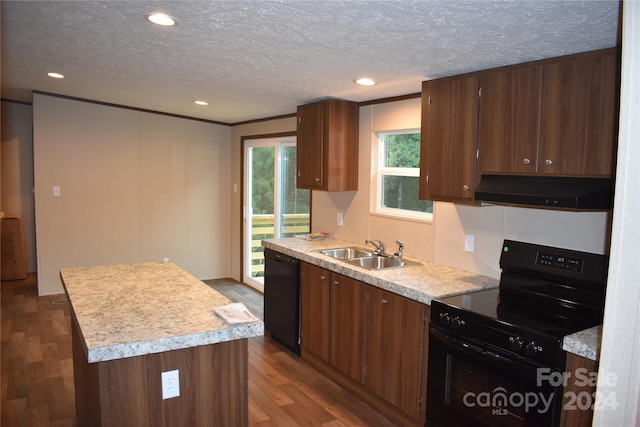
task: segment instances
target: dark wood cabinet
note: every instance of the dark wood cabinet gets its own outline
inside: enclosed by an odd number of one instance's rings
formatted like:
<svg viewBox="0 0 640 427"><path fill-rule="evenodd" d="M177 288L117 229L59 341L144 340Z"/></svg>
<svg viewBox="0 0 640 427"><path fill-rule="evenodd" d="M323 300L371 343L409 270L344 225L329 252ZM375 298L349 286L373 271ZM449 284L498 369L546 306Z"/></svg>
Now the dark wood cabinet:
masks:
<svg viewBox="0 0 640 427"><path fill-rule="evenodd" d="M319 267L303 262L300 263L300 307L301 349L302 353L308 352L327 362L329 361L329 276L327 271Z"/></svg>
<svg viewBox="0 0 640 427"><path fill-rule="evenodd" d="M562 409L560 423L560 427L587 427L592 425L593 410L589 403L595 403L596 392L595 381L598 370L598 362L569 352L566 359L565 372L569 374L567 383L563 388L563 394ZM612 402L599 402L605 406ZM588 396L588 400L583 398Z"/></svg>
<svg viewBox="0 0 640 427"><path fill-rule="evenodd" d="M366 327L367 335L365 350L366 371L365 378L365 387L412 418L419 419L422 413L422 380L425 320L425 305L369 285Z"/></svg>
<svg viewBox="0 0 640 427"><path fill-rule="evenodd" d="M542 72L539 66L511 69L483 74L480 78L481 89L478 126L478 173L512 173L535 174L537 167L537 156L539 132L539 118Z"/></svg>
<svg viewBox="0 0 640 427"><path fill-rule="evenodd" d="M301 357L308 363L402 425L422 425L424 421L424 404L426 396L427 349L428 331L425 325L429 307L420 303L317 266L301 261Z"/></svg>
<svg viewBox="0 0 640 427"><path fill-rule="evenodd" d="M355 381L362 384L363 378L363 363L365 327L365 311L366 285L354 279L335 273L330 274L330 331L329 335L330 349L330 364L335 368Z"/></svg>
<svg viewBox="0 0 640 427"><path fill-rule="evenodd" d="M420 170L420 198L425 200L448 201L467 203L472 202L475 183L476 143L478 99L478 78L474 75L457 78L447 78L423 82L422 91L421 153Z"/></svg>
<svg viewBox="0 0 640 427"><path fill-rule="evenodd" d="M537 62L527 66L515 66L482 73L480 79L481 90L478 125L478 173L497 173L542 174L556 176L581 176L604 177L613 176L618 104L617 100L618 82L615 50L610 49Z"/></svg>
<svg viewBox="0 0 640 427"><path fill-rule="evenodd" d="M610 177L614 175L619 103L619 76L617 52L613 49L586 54L582 54L564 61L543 66L540 138L538 172L547 175Z"/></svg>
<svg viewBox="0 0 640 427"><path fill-rule="evenodd" d="M612 48L531 62L423 82L422 91L421 169L420 198L469 204L473 202L473 194L480 174L541 174L553 176L610 177L614 176L619 102L619 64L617 50Z"/></svg>
<svg viewBox="0 0 640 427"><path fill-rule="evenodd" d="M297 107L297 187L312 190L337 191L352 191L357 190L358 171L358 151L359 105L355 102L339 100L328 100Z"/></svg>

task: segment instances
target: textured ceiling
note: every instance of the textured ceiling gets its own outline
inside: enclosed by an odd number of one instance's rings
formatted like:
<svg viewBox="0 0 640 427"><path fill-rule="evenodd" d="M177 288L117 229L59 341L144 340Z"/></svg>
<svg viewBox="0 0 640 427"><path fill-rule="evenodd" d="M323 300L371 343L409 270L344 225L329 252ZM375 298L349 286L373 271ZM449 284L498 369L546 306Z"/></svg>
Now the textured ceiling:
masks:
<svg viewBox="0 0 640 427"><path fill-rule="evenodd" d="M618 1L543 1L535 0L479 1L435 0L407 1L170 1L1 1L2 58L2 99L31 101L31 90L35 90L230 123L293 113L297 105L329 97L363 101L420 92L422 80L501 65L607 47L616 46L619 5ZM177 18L179 25L170 29L147 24L145 14L161 10ZM366 75L380 83L372 87L355 86L353 80ZM67 77L56 81L45 74L56 70ZM195 99L206 99L211 105L203 108L192 104Z"/></svg>

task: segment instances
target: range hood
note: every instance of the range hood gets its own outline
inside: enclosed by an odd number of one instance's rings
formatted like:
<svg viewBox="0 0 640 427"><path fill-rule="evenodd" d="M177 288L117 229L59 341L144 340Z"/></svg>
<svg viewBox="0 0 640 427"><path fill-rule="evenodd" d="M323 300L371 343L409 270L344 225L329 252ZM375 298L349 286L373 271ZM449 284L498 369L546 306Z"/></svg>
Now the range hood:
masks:
<svg viewBox="0 0 640 427"><path fill-rule="evenodd" d="M589 178L506 175L482 175L475 194L476 201L491 203L530 207L554 208L569 210L607 210L612 209L613 201L613 179L607 178Z"/></svg>

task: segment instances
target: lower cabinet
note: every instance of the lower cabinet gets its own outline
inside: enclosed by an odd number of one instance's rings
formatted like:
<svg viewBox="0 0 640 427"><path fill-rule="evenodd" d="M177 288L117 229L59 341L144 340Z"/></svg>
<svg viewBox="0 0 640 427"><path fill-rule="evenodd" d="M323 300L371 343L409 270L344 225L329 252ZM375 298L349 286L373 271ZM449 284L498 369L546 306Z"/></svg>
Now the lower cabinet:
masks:
<svg viewBox="0 0 640 427"><path fill-rule="evenodd" d="M329 315L330 322L329 331L329 361L331 366L355 381L362 383L363 379L363 353L364 355L366 285L354 279L331 272L329 290L330 294Z"/></svg>
<svg viewBox="0 0 640 427"><path fill-rule="evenodd" d="M328 363L329 357L329 272L319 267L307 263L301 262L300 267L300 304L301 352L312 354L324 361Z"/></svg>
<svg viewBox="0 0 640 427"><path fill-rule="evenodd" d="M365 387L411 417L418 417L421 411L421 373L423 358L422 352L424 335L425 305L370 285L368 291L368 302L366 323L367 327L367 337L365 357L366 362Z"/></svg>
<svg viewBox="0 0 640 427"><path fill-rule="evenodd" d="M560 427L588 427L592 425L593 411L593 404L595 404L596 392L596 388L595 383L598 370L598 362L580 356L572 353L567 353L565 368L568 380L563 390L563 398L560 425ZM607 406L610 402L605 400L602 404Z"/></svg>
<svg viewBox="0 0 640 427"><path fill-rule="evenodd" d="M382 289L316 266L301 262L301 296L300 300L301 320L301 357L308 363L364 400L400 425L423 425L426 388L426 363L428 332L425 326L429 307L423 304Z"/></svg>

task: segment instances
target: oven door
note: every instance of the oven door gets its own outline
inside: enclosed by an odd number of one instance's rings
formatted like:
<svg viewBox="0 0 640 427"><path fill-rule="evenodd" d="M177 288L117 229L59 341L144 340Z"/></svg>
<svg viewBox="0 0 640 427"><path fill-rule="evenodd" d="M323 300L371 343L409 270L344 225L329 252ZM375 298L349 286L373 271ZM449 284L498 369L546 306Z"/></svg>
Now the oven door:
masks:
<svg viewBox="0 0 640 427"><path fill-rule="evenodd" d="M559 373L529 361L519 356L476 342L452 335L432 325L430 331L426 418L428 427L470 426L487 427L549 427L558 425L562 394L562 381L558 379Z"/></svg>

